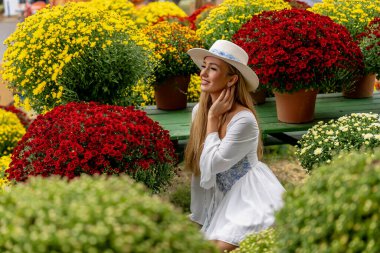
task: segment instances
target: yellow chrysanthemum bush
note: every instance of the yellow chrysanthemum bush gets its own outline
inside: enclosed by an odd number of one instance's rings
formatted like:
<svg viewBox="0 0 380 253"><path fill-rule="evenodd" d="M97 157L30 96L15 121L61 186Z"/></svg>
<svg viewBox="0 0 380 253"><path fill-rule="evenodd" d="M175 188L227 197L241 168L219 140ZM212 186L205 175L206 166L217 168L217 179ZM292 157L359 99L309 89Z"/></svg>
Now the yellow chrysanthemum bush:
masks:
<svg viewBox="0 0 380 253"><path fill-rule="evenodd" d="M380 0L369 0L365 1L351 0L323 0L323 2L318 3L314 4L312 8L308 9L313 12L323 15L328 16L334 21L346 27L350 32L353 37L362 32L369 22L375 18L380 16Z"/></svg>
<svg viewBox="0 0 380 253"><path fill-rule="evenodd" d="M156 25L147 27L142 31L149 37L151 41L155 43L155 47L154 51L159 58L159 63L154 72L155 78L158 83L164 80L168 77L179 75L183 75L184 76L193 74L199 71L198 67L193 62L187 52L189 49L197 47L203 47L200 39L195 32L188 27L175 23L171 23L167 21L163 21L156 24Z"/></svg>
<svg viewBox="0 0 380 253"><path fill-rule="evenodd" d="M86 3L89 5L91 5L98 8L103 10L114 11L124 20L133 20L137 18L136 13L136 9L134 5L134 4L127 0L92 0Z"/></svg>
<svg viewBox="0 0 380 253"><path fill-rule="evenodd" d="M239 30L241 26L251 19L253 15L261 13L262 11L271 10L291 9L290 4L282 0L275 0L271 1L263 0L226 0L218 6L212 9L206 19L199 23L199 27L197 33L203 41L206 47L209 48L216 40L221 39L230 40L235 33Z"/></svg>
<svg viewBox="0 0 380 253"><path fill-rule="evenodd" d="M8 47L4 55L4 65L3 78L8 82L8 86L25 97L24 104L30 104L33 109L39 113L47 111L58 105L73 101L95 101L103 103L116 104L124 103L129 104L134 104L135 95L130 87L134 85L144 77L150 75L156 61L152 51L154 46L137 28L132 20L123 21L115 12L102 10L85 3L69 3L63 6L57 6L53 8L45 8L18 25L17 29L5 42ZM14 101L19 102L17 95Z"/></svg>
<svg viewBox="0 0 380 253"><path fill-rule="evenodd" d="M155 104L154 89L153 85L151 84L153 83L155 79L154 76L149 80L145 81L145 80L138 83L133 88L133 92L136 92L140 96L142 100L140 104L140 106L145 107L143 106L151 105Z"/></svg>
<svg viewBox="0 0 380 253"><path fill-rule="evenodd" d="M5 156L11 154L14 148L17 144L20 139L22 138L26 131L24 127L19 119L15 113L11 112L5 110L0 108L0 157Z"/></svg>
<svg viewBox="0 0 380 253"><path fill-rule="evenodd" d="M194 74L190 76L190 81L187 93L187 98L188 102L198 102L199 100L200 95L201 91L200 87L201 85L201 79L199 75L198 74Z"/></svg>
<svg viewBox="0 0 380 253"><path fill-rule="evenodd" d="M169 16L182 18L187 17L187 14L179 7L174 3L172 2L152 2L137 10L137 17L136 22L138 26L142 27L152 25L156 23L161 17L165 17Z"/></svg>
<svg viewBox="0 0 380 253"><path fill-rule="evenodd" d="M7 180L7 175L5 172L9 165L11 161L10 155L6 156L1 156L0 159L0 193L6 189L6 187L10 185L10 183L8 179Z"/></svg>

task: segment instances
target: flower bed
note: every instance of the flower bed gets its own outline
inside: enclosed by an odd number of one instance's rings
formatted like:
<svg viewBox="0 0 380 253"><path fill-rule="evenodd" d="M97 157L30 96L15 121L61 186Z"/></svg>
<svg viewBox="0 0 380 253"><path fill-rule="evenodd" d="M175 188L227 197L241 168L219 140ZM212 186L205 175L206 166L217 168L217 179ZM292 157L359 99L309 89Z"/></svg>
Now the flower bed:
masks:
<svg viewBox="0 0 380 253"><path fill-rule="evenodd" d="M142 181L151 189L158 191L169 182L173 172L173 167L176 161L173 145L170 140L168 132L162 129L158 124L147 117L145 112L119 106L102 105L94 103L76 103L72 102L64 106L59 106L44 115L39 115L31 125L27 132L13 152L12 161L8 170L9 180L24 181L31 177L39 175L45 177L53 175L59 175L71 179L82 174L127 174L138 181Z"/></svg>

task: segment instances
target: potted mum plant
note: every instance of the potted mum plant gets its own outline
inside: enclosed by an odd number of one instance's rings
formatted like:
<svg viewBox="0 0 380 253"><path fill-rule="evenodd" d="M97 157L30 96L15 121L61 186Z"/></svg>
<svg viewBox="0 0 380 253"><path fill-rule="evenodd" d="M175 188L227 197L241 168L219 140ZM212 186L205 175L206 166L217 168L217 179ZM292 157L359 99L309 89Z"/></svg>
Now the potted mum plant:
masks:
<svg viewBox="0 0 380 253"><path fill-rule="evenodd" d="M112 10L99 9L85 3L77 2L51 8L45 8L28 18L17 27L16 31L7 38L5 43L8 47L4 54L2 76L9 88L24 96L23 105L27 111L29 105L38 113L46 112L57 106L73 101L94 101L111 104L134 100L133 94L126 92L137 82L152 71L155 60L151 48L151 44L132 21L124 21ZM16 94L15 100L16 106L20 99ZM103 19L106 12L107 19Z"/></svg>
<svg viewBox="0 0 380 253"><path fill-rule="evenodd" d="M288 123L299 123L312 121L314 117L315 100L318 92L328 92L351 82L352 77L358 75L358 70L363 65L361 50L353 40L345 27L334 22L328 17L313 13L307 10L293 9L292 10L266 11L258 15L253 16L233 37L233 41L246 50L249 56L249 64L259 76L261 85L273 91L276 98L277 117L280 121ZM282 104L283 102L292 104ZM302 104L294 104L298 102Z"/></svg>
<svg viewBox="0 0 380 253"><path fill-rule="evenodd" d="M186 94L191 74L198 73L198 69L187 53L188 50L195 47L202 47L201 41L194 31L189 28L174 22L174 23L164 21L156 24L156 25L145 28L145 33L155 44L154 52L157 54L160 61L154 72L156 80L154 84L156 104L158 109L171 110L182 109L186 107L187 103L187 99Z"/></svg>
<svg viewBox="0 0 380 253"><path fill-rule="evenodd" d="M357 36L357 40L360 48L363 54L364 62L364 76L359 79L355 86L355 90L351 91L346 91L343 93L345 97L352 98L359 98L372 97L374 89L373 89L376 79L376 75L380 75L380 18L378 17L371 21L364 31Z"/></svg>

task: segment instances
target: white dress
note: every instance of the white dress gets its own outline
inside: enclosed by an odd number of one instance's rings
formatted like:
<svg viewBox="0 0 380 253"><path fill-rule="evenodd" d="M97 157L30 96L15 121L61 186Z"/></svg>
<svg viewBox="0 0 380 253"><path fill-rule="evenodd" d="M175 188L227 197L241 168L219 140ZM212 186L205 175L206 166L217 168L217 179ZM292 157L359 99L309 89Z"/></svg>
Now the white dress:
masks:
<svg viewBox="0 0 380 253"><path fill-rule="evenodd" d="M203 151L200 158L200 177L193 176L191 186L191 210L190 219L202 226L201 230L207 239L223 241L237 246L248 234L259 232L273 225L275 220L274 212L283 206L282 195L285 190L271 170L263 163L258 161L257 152L259 129L254 114L247 110L236 113L227 126L226 136L221 140L217 132L209 133L205 140ZM198 105L193 108L193 118L196 112Z"/></svg>

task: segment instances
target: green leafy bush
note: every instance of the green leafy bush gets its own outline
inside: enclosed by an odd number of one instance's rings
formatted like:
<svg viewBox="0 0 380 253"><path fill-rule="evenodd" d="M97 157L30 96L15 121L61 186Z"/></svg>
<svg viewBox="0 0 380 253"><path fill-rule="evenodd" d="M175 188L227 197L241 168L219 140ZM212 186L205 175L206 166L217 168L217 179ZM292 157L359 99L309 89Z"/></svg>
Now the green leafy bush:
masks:
<svg viewBox="0 0 380 253"><path fill-rule="evenodd" d="M284 198L285 205L277 214L277 240L278 252L291 252L304 253L316 252L321 253L325 252L334 253L358 252L375 253L380 252L380 245L378 241L380 230L380 221L379 217L380 201L380 149L375 149L373 154L346 153L339 159L335 159L331 164L322 166L315 171L304 185L287 191Z"/></svg>
<svg viewBox="0 0 380 253"><path fill-rule="evenodd" d="M252 234L246 237L241 243L239 247L240 248L235 249L232 253L270 253L274 252L273 247L275 243L275 231L272 227L261 232L256 234Z"/></svg>
<svg viewBox="0 0 380 253"><path fill-rule="evenodd" d="M185 213L189 213L190 211L191 194L190 185L188 184L180 184L174 191L170 193L169 198L170 202L175 206L179 208Z"/></svg>
<svg viewBox="0 0 380 253"><path fill-rule="evenodd" d="M106 104L125 105L140 105L143 99L132 89L138 82L142 78L147 78L149 74L153 71L154 64L148 64L149 60L146 57L146 50L131 40L129 35L123 34L121 35L114 35L113 41L106 47L102 48L102 46L85 49L81 56L71 60L70 64L66 64L63 69L61 77L59 78L60 84L66 88L66 92L63 98L66 101L95 101Z"/></svg>
<svg viewBox="0 0 380 253"><path fill-rule="evenodd" d="M19 184L13 187L11 191L0 195L0 252L93 252L125 252L157 252L161 253L170 252L217 252L213 245L203 239L197 227L189 221L185 215L179 213L170 205L161 201L158 197L149 195L144 186L134 183L128 176L114 177L92 177L84 175L69 182L55 177L44 179L37 177L33 178L26 184Z"/></svg>

